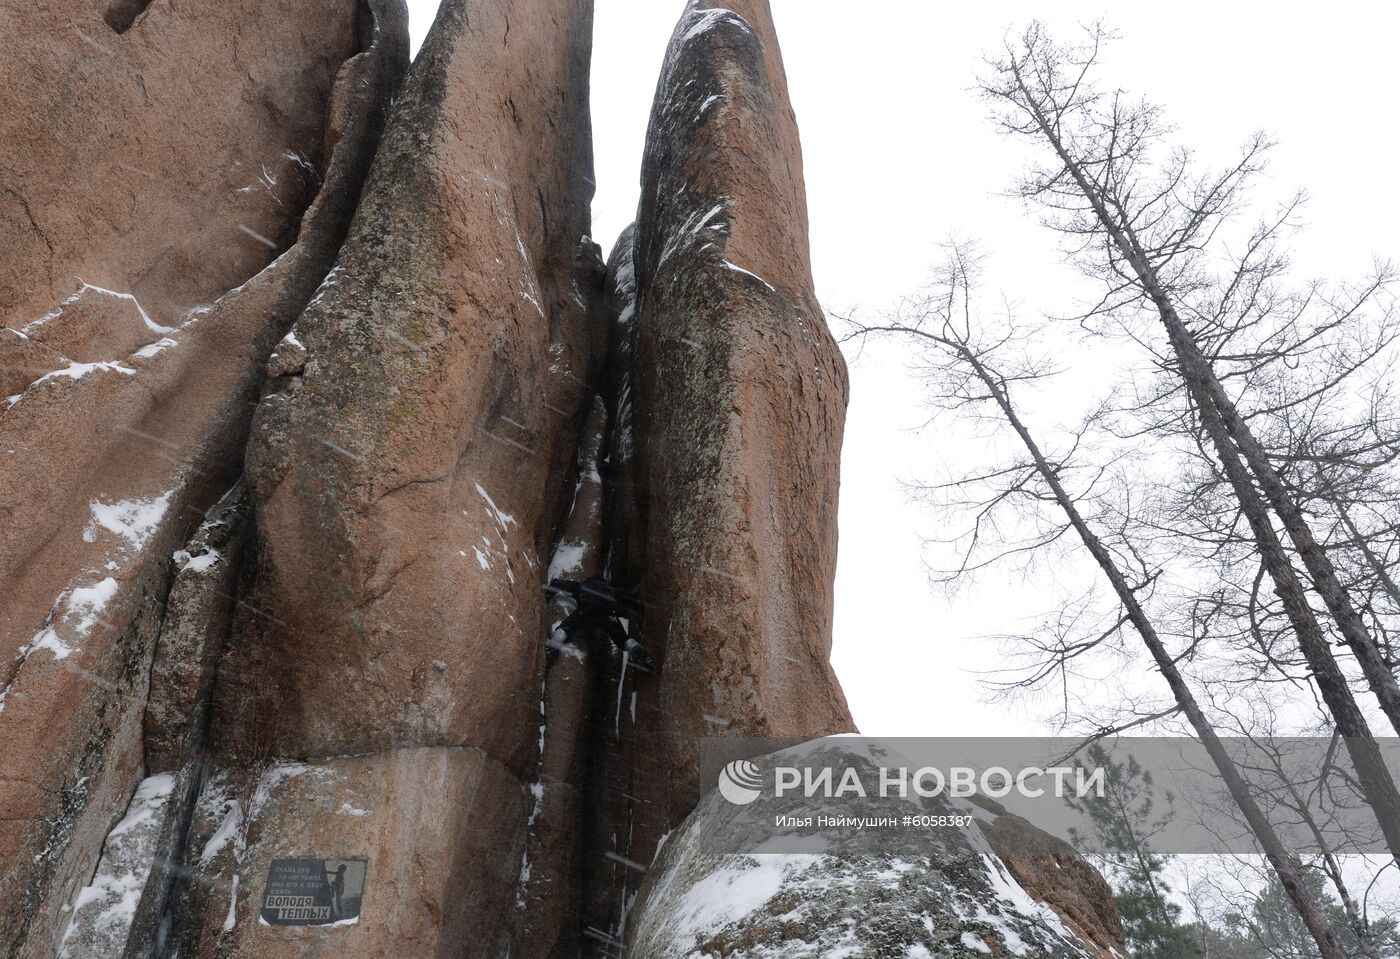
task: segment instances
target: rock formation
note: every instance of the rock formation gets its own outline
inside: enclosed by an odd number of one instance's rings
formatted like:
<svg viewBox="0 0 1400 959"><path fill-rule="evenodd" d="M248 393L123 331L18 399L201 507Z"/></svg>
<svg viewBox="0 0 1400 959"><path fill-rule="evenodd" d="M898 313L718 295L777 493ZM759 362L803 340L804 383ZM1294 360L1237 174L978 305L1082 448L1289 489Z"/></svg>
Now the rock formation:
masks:
<svg viewBox="0 0 1400 959"><path fill-rule="evenodd" d="M1067 843L1042 831L1023 818L1007 812L999 803L984 797L974 797L971 801L980 807L979 829L1017 883L1035 899L1051 907L1068 930L1077 937L1091 955L1111 959L1127 955L1123 926L1111 889L1103 877Z"/></svg>
<svg viewBox="0 0 1400 959"><path fill-rule="evenodd" d="M1126 959L1120 927L1093 921L1068 922L1059 911L1031 897L984 837L986 829L926 828L914 837L899 828L808 831L808 826L774 829L779 814L810 823L832 812L873 822L897 813L936 817L980 812L942 797L922 798L912 793L904 800L843 800L838 809L822 796L799 804L764 793L753 805L736 805L711 791L665 844L648 874L636 912L629 955L657 959L712 955L749 959L765 956L819 957L834 955L1035 957L1039 959ZM759 766L798 765L856 770L866 782L876 782L878 766L890 764L890 755L878 741L836 738L810 742L755 759ZM1066 862L1088 869L1072 852ZM1003 818L987 812L982 823ZM1019 829L1039 832L1022 820ZM1026 844L1017 841L1008 847L1025 850ZM1039 833L1048 846L1056 841Z"/></svg>
<svg viewBox="0 0 1400 959"><path fill-rule="evenodd" d="M610 744L597 776L593 874L585 882L595 929L604 943L625 937L627 906L661 838L698 800L697 747L703 737L729 735L821 735L855 728L829 663L836 528L837 467L847 393L846 370L812 291L800 147L767 4L691 4L686 7L668 47L650 119L637 224L623 234L610 260L609 299L618 316L610 358L614 409L611 571L647 597L644 635L662 663L659 677L635 677L631 692L620 673L603 701L629 704L627 717L604 713L592 736Z"/></svg>
<svg viewBox="0 0 1400 959"><path fill-rule="evenodd" d="M272 381L255 417L247 477L258 515L259 552L253 602L266 615L248 617L246 655L277 664L285 726L279 748L309 755L346 754L402 745L472 745L517 773L531 761L525 729L536 710L541 651L540 557L548 556L604 338L588 309L603 268L587 230L592 171L587 92L592 6L585 1L448 0L399 98L352 230L329 280L294 328L306 354L293 371Z"/></svg>
<svg viewBox="0 0 1400 959"><path fill-rule="evenodd" d="M633 239L636 292L636 415L638 486L645 533L627 555L651 603L647 626L666 661L660 692L673 781L681 785L668 804L672 813L694 806L697 739L722 729L728 734L812 736L854 730L843 696L829 664L840 442L848 391L845 367L812 290L800 146L766 2L721 5L705 1L688 6L668 48L648 131L638 222Z"/></svg>
<svg viewBox="0 0 1400 959"><path fill-rule="evenodd" d="M363 801L371 816L347 822L338 846L363 850L379 870L417 872L417 895L433 908L438 928L425 930L422 916L406 910L354 930L349 941L369 953L416 934L426 955L472 943L486 955L508 951L516 876L524 851L537 753L544 624L542 578L568 488L577 440L603 344L602 325L589 309L602 274L601 258L587 234L592 173L587 94L591 4L447 0L395 107L352 230L328 281L294 326L299 358L270 383L254 419L246 474L259 525L251 597L228 661L236 679L220 688L215 721L225 753L237 758L244 742L265 740L277 756L307 758L371 753L394 772L393 790L406 796L439 790L444 769L462 782L436 804L403 805L391 794ZM265 872L264 857L294 849L317 808L298 795L270 798L256 850L241 865ZM258 927L256 901L241 902L234 938L241 954L268 956L301 947ZM417 844L392 843L386 822L408 835L459 819L481 824L425 864ZM312 767L338 776L337 761Z"/></svg>
<svg viewBox="0 0 1400 959"><path fill-rule="evenodd" d="M764 0L689 3L668 48L648 131L638 215L604 264L588 227L593 178L588 89L592 0L447 0L410 71L403 0L239 0L201 7L136 0L43 0L12 13L16 54L0 67L24 108L0 112L0 233L12 253L0 269L0 583L0 954L26 957L528 956L691 955L700 945L674 926L688 890L731 874L686 838L724 827L725 813L697 776L701 740L718 735L820 736L854 729L829 659L845 368L812 290L800 148L772 18ZM600 637L550 638L567 610L542 589L552 578L597 575L641 591L646 609L628 625L655 659L647 673ZM353 864L366 884L351 913L315 892L321 925L268 925L262 908L274 862ZM958 894L1003 914L1048 956L1078 955L992 856ZM799 954L768 914L715 928L735 955L759 941ZM1086 904L1007 857L1036 895L1090 924ZM927 900L956 866L929 860ZM878 881L850 865L832 867L851 888ZM998 882L1025 899L997 905Z"/></svg>
<svg viewBox="0 0 1400 959"><path fill-rule="evenodd" d="M324 277L349 224L386 110L406 61L405 12L396 2L293 4L248 0L191 11L159 3L115 30L94 4L54 1L17 7L6 26L19 53L3 65L13 107L0 115L4 178L0 215L8 255L1 280L8 399L0 416L0 580L6 584L0 624L4 645L0 679L0 922L0 953L49 956L65 930L66 907L91 876L98 850L141 776L144 692L176 549L238 476L251 405L257 398L268 353Z"/></svg>

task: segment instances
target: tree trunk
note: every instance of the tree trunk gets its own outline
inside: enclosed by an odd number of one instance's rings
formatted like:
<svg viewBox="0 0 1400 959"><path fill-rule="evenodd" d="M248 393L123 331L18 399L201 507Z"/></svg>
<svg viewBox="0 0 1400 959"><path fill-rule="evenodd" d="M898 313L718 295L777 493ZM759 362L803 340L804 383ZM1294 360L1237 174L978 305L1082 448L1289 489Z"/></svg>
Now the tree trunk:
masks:
<svg viewBox="0 0 1400 959"><path fill-rule="evenodd" d="M1346 743L1366 799L1377 816L1390 851L1400 862L1400 795L1307 600L1306 592L1277 536L1240 455L1255 465L1237 432L1251 444L1283 500L1288 500L1285 490L1186 327L1131 230L1116 219L1077 161L1071 156L1016 69L1015 76L1039 129L1053 149L1158 311L1179 364L1180 373L1259 547L1260 554L1298 637L1299 646L1316 677L1318 687ZM1400 733L1400 691L1363 627L1360 633L1361 647L1375 656L1356 656L1385 709L1390 689L1395 689L1395 711L1385 710ZM1282 512L1278 513L1301 555L1300 538L1321 554L1305 522L1291 524ZM1334 601L1320 585L1319 592L1332 610ZM1255 477L1268 494L1268 485L1255 467ZM1343 630L1355 651L1357 638ZM1342 590L1345 608L1356 614ZM1341 591L1334 572L1330 581ZM1322 556L1329 571L1331 561Z"/></svg>
<svg viewBox="0 0 1400 959"><path fill-rule="evenodd" d="M1282 885L1325 959L1346 959L1347 955L1317 905L1308 893L1294 861L1250 793L1249 788L1201 708L1112 555L1086 523L1053 469L1020 419L996 377L964 346L954 346L988 389L1033 460L1038 473L1051 490L1055 500L1108 580L1172 691L1175 698L1220 773L1233 800L1238 805Z"/></svg>

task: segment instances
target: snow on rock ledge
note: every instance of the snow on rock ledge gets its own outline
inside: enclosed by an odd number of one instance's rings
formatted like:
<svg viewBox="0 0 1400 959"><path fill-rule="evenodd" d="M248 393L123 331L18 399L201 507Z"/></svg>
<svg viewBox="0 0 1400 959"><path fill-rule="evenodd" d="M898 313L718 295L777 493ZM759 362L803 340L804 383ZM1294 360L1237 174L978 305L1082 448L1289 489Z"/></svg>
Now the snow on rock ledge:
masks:
<svg viewBox="0 0 1400 959"><path fill-rule="evenodd" d="M138 786L124 817L108 834L96 872L89 884L80 891L74 904L71 921L63 937L59 955L63 959L96 959L124 954L146 885L153 868L166 824L165 812L176 783L176 776L168 773L149 777Z"/></svg>

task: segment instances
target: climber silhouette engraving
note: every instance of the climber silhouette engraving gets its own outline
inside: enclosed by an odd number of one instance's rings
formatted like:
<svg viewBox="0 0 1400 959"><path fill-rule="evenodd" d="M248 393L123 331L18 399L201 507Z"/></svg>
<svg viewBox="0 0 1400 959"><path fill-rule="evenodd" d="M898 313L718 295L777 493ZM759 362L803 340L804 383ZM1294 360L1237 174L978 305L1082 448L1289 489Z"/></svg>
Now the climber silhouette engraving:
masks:
<svg viewBox="0 0 1400 959"><path fill-rule="evenodd" d="M345 887L345 876L347 867L343 864L339 864L329 882L332 902L332 917L337 920L344 918L342 901Z"/></svg>
<svg viewBox="0 0 1400 959"><path fill-rule="evenodd" d="M602 631L620 650L627 654L631 663L644 670L652 668L650 657L644 647L629 634L629 617L641 612L641 598L635 591L622 589L599 577L592 577L580 582L558 578L551 580L545 590L553 598L561 599L574 609L551 633L551 645L556 646L571 642L577 646L586 634Z"/></svg>

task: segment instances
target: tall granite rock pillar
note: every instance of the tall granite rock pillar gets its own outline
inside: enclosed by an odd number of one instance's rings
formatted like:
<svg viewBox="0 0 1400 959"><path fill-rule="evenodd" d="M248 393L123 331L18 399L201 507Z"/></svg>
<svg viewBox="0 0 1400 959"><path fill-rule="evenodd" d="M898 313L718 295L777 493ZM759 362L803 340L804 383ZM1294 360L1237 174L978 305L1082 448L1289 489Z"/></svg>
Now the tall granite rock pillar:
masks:
<svg viewBox="0 0 1400 959"><path fill-rule="evenodd" d="M625 938L628 908L659 840L689 813L706 785L696 778L699 741L711 735L815 736L854 729L843 695L829 664L840 448L848 386L845 367L812 289L800 145L768 5L761 0L728 5L694 1L686 7L668 45L646 138L639 216L612 254L609 297L619 311L612 350L613 438L612 573L647 599L641 637L660 662L659 675L613 674L595 717L594 741L607 743L596 780L595 873L590 879L591 924L609 947ZM606 704L631 704L618 718Z"/></svg>
<svg viewBox="0 0 1400 959"><path fill-rule="evenodd" d="M659 692L673 779L672 812L686 812L695 801L696 740L715 733L816 736L854 728L829 661L835 562L839 454L848 388L845 367L812 289L799 140L766 1L730 4L691 3L678 25L667 53L649 127L634 255L637 290L637 417L639 494L647 531L636 558L651 605L646 627L665 660Z"/></svg>
<svg viewBox="0 0 1400 959"><path fill-rule="evenodd" d="M345 234L392 95L407 61L406 14L399 0L248 0L208 5L142 4L120 17L122 4L45 0L10 6L5 15L6 54L0 67L8 95L0 120L0 387L0 544L0 948L4 955L50 957L64 930L76 892L91 879L103 837L125 810L142 774L141 726L151 658L174 565L171 558L239 473L249 417L270 351L320 283Z"/></svg>
<svg viewBox="0 0 1400 959"><path fill-rule="evenodd" d="M576 448L604 343L605 326L591 308L602 280L601 256L588 235L592 176L588 97L591 0L446 0L399 96L351 231L332 272L283 345L254 422L245 475L257 524L250 584L215 700L216 747L235 763L258 760L249 749L308 763L326 791L368 812L364 817L337 817L310 787L289 785L261 806L244 850L220 872L232 902L234 878L259 890L270 862L316 845L373 862L370 877L395 877L370 899L358 924L334 937L262 927L252 898L234 902L233 932L224 938L207 909L205 937L240 955L370 954L412 941L414 955L498 955L514 938L516 882L525 850L537 762L547 614L542 590L557 527L569 505Z"/></svg>

